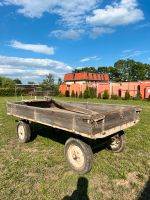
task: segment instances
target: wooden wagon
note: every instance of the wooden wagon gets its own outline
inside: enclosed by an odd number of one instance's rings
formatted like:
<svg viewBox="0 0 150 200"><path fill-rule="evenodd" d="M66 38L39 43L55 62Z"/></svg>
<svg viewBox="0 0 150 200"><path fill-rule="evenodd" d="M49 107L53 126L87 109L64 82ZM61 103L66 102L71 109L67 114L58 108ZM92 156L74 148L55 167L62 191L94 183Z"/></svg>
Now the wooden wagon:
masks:
<svg viewBox="0 0 150 200"><path fill-rule="evenodd" d="M82 173L86 173L91 170L93 158L92 157L93 154L90 142L96 140L105 139L107 146L110 149L115 152L120 152L124 149L125 143L125 135L123 130L132 126L136 124L139 120L139 114L141 110L137 107L121 105L101 104L92 103L64 102L51 99L49 100L42 100L22 101L11 103L7 103L7 114L15 116L21 119L17 124L17 131L19 138L20 142L24 143L30 141L32 135L29 122L34 122L49 126L66 131L71 132L73 137L68 139L65 144L65 155L68 162L72 169L78 172ZM83 139L78 139L78 135L82 136ZM84 138L87 138L86 143Z"/></svg>

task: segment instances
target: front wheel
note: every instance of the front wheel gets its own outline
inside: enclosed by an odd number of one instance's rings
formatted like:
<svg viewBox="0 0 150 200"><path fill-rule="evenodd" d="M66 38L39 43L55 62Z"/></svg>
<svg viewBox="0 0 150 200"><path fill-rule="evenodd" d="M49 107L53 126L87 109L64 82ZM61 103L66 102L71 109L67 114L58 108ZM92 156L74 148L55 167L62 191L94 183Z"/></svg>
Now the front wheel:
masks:
<svg viewBox="0 0 150 200"><path fill-rule="evenodd" d="M126 139L125 135L123 131L121 131L115 135L114 136L110 138L110 141L108 147L109 149L116 153L118 153L123 151L125 147Z"/></svg>
<svg viewBox="0 0 150 200"><path fill-rule="evenodd" d="M19 140L21 143L26 143L30 141L31 139L31 132L30 125L27 123L23 121L19 121L17 125L17 132Z"/></svg>
<svg viewBox="0 0 150 200"><path fill-rule="evenodd" d="M93 159L93 155L91 147L87 144L78 139L71 138L67 140L65 144L65 156L68 163L71 168L72 169L77 172L84 174L90 171L92 167Z"/></svg>

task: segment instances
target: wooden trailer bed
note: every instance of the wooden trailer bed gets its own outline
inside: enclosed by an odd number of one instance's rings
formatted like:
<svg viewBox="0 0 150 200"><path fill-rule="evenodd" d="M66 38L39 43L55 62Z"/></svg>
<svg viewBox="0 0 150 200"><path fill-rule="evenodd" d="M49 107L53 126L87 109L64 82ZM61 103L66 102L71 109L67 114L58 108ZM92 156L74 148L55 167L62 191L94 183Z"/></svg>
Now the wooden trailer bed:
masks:
<svg viewBox="0 0 150 200"><path fill-rule="evenodd" d="M23 101L11 103L7 103L7 114L15 116L26 120L35 122L39 123L56 128L68 131L77 134L81 135L85 137L93 139L102 138L106 137L132 126L139 121L139 115L140 109L136 107L131 106L117 105L103 104L89 103L67 102L63 102L50 99L51 100L43 100Z"/></svg>

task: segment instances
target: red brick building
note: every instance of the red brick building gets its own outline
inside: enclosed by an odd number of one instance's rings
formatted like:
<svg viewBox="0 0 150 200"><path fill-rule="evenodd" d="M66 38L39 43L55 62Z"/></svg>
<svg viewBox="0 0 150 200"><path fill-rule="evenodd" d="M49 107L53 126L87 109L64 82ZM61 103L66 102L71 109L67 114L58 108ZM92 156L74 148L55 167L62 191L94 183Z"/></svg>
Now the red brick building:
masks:
<svg viewBox="0 0 150 200"><path fill-rule="evenodd" d="M79 95L82 91L83 94L86 87L91 87L95 88L97 96L100 92L102 96L105 90L107 90L110 96L113 94L118 95L116 96L124 97L126 91L129 91L131 97L136 97L138 91L140 91L141 94L143 99L148 98L150 94L150 80L148 81L128 82L120 82L122 83L115 82L111 82L110 83L108 74L104 74L84 72L79 72L81 73L74 73L66 74L64 77L64 82L61 86L60 84L60 92L65 95L66 90L68 90L71 96L72 91L73 91Z"/></svg>

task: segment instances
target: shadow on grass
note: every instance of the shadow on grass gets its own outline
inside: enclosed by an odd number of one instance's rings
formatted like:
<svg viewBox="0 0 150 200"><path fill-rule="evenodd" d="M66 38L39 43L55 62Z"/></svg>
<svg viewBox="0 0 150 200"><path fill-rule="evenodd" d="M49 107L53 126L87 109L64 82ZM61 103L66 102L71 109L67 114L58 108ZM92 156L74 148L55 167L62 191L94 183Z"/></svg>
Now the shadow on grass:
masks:
<svg viewBox="0 0 150 200"><path fill-rule="evenodd" d="M143 188L143 192L142 190L138 197L137 200L150 200L150 176L149 179L145 185L144 190Z"/></svg>
<svg viewBox="0 0 150 200"><path fill-rule="evenodd" d="M87 193L88 193L88 180L84 177L80 177L78 180L77 184L77 188L76 189L72 194L71 196L66 196L61 200L90 200Z"/></svg>
<svg viewBox="0 0 150 200"><path fill-rule="evenodd" d="M93 140L86 138L83 137L79 135L68 132L63 130L57 129L47 126L36 123L31 123L32 135L32 142L36 137L36 135L39 135L43 137L47 138L64 145L67 140L72 137L75 138L79 139L88 144L92 147L93 153L97 153L102 150L106 148L105 144L103 140Z"/></svg>
<svg viewBox="0 0 150 200"><path fill-rule="evenodd" d="M34 139L36 136L37 135L38 135L52 140L61 144L65 144L66 140L69 139L69 138L74 136L74 135L68 132L61 130L57 129L47 126L36 123L31 123L31 127L33 135L35 136Z"/></svg>

